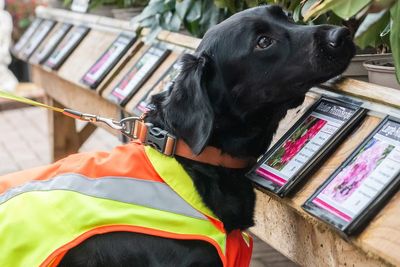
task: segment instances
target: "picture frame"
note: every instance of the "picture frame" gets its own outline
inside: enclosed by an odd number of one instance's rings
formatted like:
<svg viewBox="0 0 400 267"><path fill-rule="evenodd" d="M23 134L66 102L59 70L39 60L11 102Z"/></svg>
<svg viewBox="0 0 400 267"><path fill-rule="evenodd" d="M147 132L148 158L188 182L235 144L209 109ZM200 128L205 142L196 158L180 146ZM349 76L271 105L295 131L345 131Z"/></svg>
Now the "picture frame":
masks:
<svg viewBox="0 0 400 267"><path fill-rule="evenodd" d="M394 193L398 191L400 184L400 119L393 117L387 116L350 155L308 199L302 206L303 209L312 215L329 224L335 229L346 236L354 235L360 232L386 203Z"/></svg>
<svg viewBox="0 0 400 267"><path fill-rule="evenodd" d="M365 116L366 110L360 106L361 103L356 104L341 100L329 98L323 96L307 110L305 114L264 154L258 162L246 176L258 187L262 189L273 193L281 197L284 197L293 192L300 184L305 182L307 177L312 173L319 164L322 164L325 159L344 139L358 124Z"/></svg>
<svg viewBox="0 0 400 267"><path fill-rule="evenodd" d="M18 41L13 47L12 49L11 49L14 55L17 55L21 50L27 43L39 26L43 20L44 19L39 18L35 18L32 22L28 28L23 34Z"/></svg>
<svg viewBox="0 0 400 267"><path fill-rule="evenodd" d="M138 60L128 71L111 91L108 95L107 98L113 102L124 106L130 99L146 81L158 67L163 61L172 51L160 42L149 47L146 51Z"/></svg>
<svg viewBox="0 0 400 267"><path fill-rule="evenodd" d="M56 28L53 33L49 38L45 40L46 43L38 47L38 48L32 56L29 61L30 63L35 64L43 64L52 53L53 53L57 46L66 35L71 28L72 28L72 24L66 23L60 23L60 24L56 26Z"/></svg>
<svg viewBox="0 0 400 267"><path fill-rule="evenodd" d="M151 109L147 106L150 104L151 97L156 94L160 93L167 90L172 87L176 78L179 74L182 66L182 63L179 57L164 73L161 77L146 93L141 99L134 107L132 111L136 114L141 114L149 111Z"/></svg>
<svg viewBox="0 0 400 267"><path fill-rule="evenodd" d="M79 44L83 40L90 30L90 28L83 26L78 26L73 28L72 28L62 40L56 47L49 57L48 57L44 63L44 67L45 66L53 70L58 70L66 60Z"/></svg>
<svg viewBox="0 0 400 267"><path fill-rule="evenodd" d="M135 43L136 39L136 34L132 33L120 33L114 41L104 52L89 69L84 75L81 79L81 82L87 85L92 89L96 89L96 88L123 56L131 46Z"/></svg>
<svg viewBox="0 0 400 267"><path fill-rule="evenodd" d="M26 44L22 49L19 55L21 59L26 60L30 57L52 29L55 26L56 22L52 20L43 20L38 27Z"/></svg>

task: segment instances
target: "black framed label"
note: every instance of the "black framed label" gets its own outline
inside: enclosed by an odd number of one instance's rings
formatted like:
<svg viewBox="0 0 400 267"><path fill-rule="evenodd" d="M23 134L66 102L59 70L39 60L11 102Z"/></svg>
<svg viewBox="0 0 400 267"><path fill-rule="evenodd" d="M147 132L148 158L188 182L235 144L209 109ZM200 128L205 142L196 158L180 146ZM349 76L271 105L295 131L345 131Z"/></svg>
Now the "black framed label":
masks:
<svg viewBox="0 0 400 267"><path fill-rule="evenodd" d="M136 40L136 34L131 34L121 33L95 63L90 68L82 78L82 82L87 85L93 89L95 89L122 57L123 55Z"/></svg>
<svg viewBox="0 0 400 267"><path fill-rule="evenodd" d="M40 64L44 63L45 61L51 54L55 49L56 47L65 36L72 27L72 25L67 23L62 23L60 26L49 39L48 42L38 49L32 57L31 62L35 64L39 63Z"/></svg>
<svg viewBox="0 0 400 267"><path fill-rule="evenodd" d="M83 39L90 30L88 27L82 26L78 26L77 28L71 29L64 39L60 43L56 48L51 54L45 62L44 65L54 70L58 70L68 57L74 50Z"/></svg>
<svg viewBox="0 0 400 267"><path fill-rule="evenodd" d="M154 95L162 92L169 89L173 84L173 82L179 74L182 66L181 62L178 58L174 63L163 75L159 81L153 86L139 102L134 108L133 111L134 113L139 114L147 112L150 110L149 106L151 98Z"/></svg>
<svg viewBox="0 0 400 267"><path fill-rule="evenodd" d="M313 105L279 141L261 158L256 166L248 173L248 177L258 185L282 197L287 195L297 184L307 176L318 163L322 162L325 157L350 131L363 117L366 111L359 106L338 100L323 97Z"/></svg>
<svg viewBox="0 0 400 267"><path fill-rule="evenodd" d="M57 22L50 20L45 20L40 23L40 24L27 43L23 48L21 52L21 56L23 59L27 59L32 55L35 50L40 44L44 39Z"/></svg>
<svg viewBox="0 0 400 267"><path fill-rule="evenodd" d="M28 28L23 34L16 44L14 45L13 50L14 53L18 53L27 43L39 26L43 20L44 19L39 18L35 18L35 19L30 25Z"/></svg>
<svg viewBox="0 0 400 267"><path fill-rule="evenodd" d="M118 83L109 94L108 99L121 105L125 105L128 101L151 75L157 68L170 52L170 51L166 46L159 44L150 47L140 58L137 62Z"/></svg>
<svg viewBox="0 0 400 267"><path fill-rule="evenodd" d="M303 209L315 216L333 225L334 227L348 235L355 233L363 227L374 215L391 195L397 191L400 183L400 120L388 117L378 126L346 160L303 205Z"/></svg>

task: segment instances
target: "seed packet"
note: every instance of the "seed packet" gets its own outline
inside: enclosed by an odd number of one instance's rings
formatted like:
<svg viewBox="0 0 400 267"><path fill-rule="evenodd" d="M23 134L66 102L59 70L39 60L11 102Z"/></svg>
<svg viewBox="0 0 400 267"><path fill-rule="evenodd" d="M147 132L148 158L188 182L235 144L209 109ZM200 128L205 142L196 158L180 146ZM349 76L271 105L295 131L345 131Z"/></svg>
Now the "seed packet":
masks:
<svg viewBox="0 0 400 267"><path fill-rule="evenodd" d="M358 105L334 99L323 97L313 105L277 143L259 160L257 165L248 173L248 177L257 185L282 197L288 194L302 181L304 182L318 164L322 163L327 155L334 149L359 122L365 114L365 110Z"/></svg>
<svg viewBox="0 0 400 267"><path fill-rule="evenodd" d="M45 62L44 65L54 70L58 70L83 39L90 30L87 26L79 26L70 30L66 36L59 44L51 54Z"/></svg>
<svg viewBox="0 0 400 267"><path fill-rule="evenodd" d="M398 190L400 182L400 120L392 117L387 117L355 150L346 160L317 190L303 205L303 209L315 216L328 223L341 232L347 235L351 235L360 231L368 222L382 207L387 200Z"/></svg>
<svg viewBox="0 0 400 267"><path fill-rule="evenodd" d="M115 40L106 50L96 62L91 67L82 78L81 81L85 84L89 86L90 88L95 89L118 62L132 45L133 45L136 40L136 35L132 33L133 34L121 33Z"/></svg>
<svg viewBox="0 0 400 267"><path fill-rule="evenodd" d="M113 89L109 94L108 99L123 106L127 103L130 99L151 75L163 61L168 55L172 51L164 45L158 42L158 44L152 45L140 58L136 63L124 76Z"/></svg>

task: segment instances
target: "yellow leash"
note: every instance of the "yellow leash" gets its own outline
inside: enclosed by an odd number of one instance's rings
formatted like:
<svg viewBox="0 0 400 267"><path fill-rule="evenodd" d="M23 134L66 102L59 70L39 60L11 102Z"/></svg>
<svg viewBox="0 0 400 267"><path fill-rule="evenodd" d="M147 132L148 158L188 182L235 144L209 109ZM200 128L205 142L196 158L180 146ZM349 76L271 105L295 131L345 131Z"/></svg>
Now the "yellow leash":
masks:
<svg viewBox="0 0 400 267"><path fill-rule="evenodd" d="M136 138L133 133L133 129L136 121L142 119L138 117L129 117L125 118L120 121L117 121L113 119L108 118L104 118L97 115L89 114L69 109L64 108L64 109L51 106L23 97L14 95L14 94L1 90L0 91L0 98L8 99L14 101L34 106L41 107L57 112L61 113L67 116L72 118L94 123L97 122L101 122L114 129L119 131L123 134L131 138Z"/></svg>
<svg viewBox="0 0 400 267"><path fill-rule="evenodd" d="M45 108L58 112L63 113L64 111L64 109L53 107L36 101L26 98L19 96L17 96L8 92L0 90L0 98L3 98L19 102L34 106L42 107Z"/></svg>

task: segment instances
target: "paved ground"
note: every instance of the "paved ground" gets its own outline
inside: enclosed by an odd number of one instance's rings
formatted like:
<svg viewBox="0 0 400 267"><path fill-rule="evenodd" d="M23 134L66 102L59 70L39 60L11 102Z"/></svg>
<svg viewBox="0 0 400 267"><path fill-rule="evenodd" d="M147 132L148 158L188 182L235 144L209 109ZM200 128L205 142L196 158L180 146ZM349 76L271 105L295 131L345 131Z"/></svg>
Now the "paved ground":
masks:
<svg viewBox="0 0 400 267"><path fill-rule="evenodd" d="M18 109L0 112L0 175L50 163L50 149L48 140L49 132L47 121L46 111L39 108L22 108ZM255 244L251 267L295 267L296 265L257 238ZM81 148L81 151L88 151L109 150L120 143L118 139L104 130L99 128L94 133Z"/></svg>

